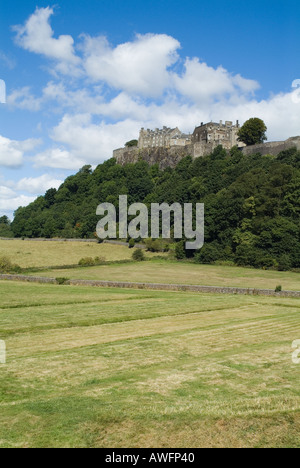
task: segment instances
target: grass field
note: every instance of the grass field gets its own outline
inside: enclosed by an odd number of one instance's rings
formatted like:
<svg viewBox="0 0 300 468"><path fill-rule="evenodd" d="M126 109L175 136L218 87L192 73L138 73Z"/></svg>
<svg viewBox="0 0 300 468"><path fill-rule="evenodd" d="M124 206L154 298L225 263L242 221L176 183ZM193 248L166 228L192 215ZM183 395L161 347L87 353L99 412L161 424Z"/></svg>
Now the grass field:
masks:
<svg viewBox="0 0 300 468"><path fill-rule="evenodd" d="M194 284L212 286L222 286L265 289L275 289L279 284L286 290L300 290L300 274L291 272L265 271L261 270L233 267L206 265L201 265L190 263L182 263L174 261L155 260L152 262L144 262L120 265L106 265L90 268L66 270L53 270L41 273L41 276L60 277L67 277L71 279L85 279L118 281L159 283L182 284Z"/></svg>
<svg viewBox="0 0 300 468"><path fill-rule="evenodd" d="M300 338L300 301L295 299L241 296L233 296L103 289L5 282L0 283L1 304L0 311L1 328L0 338L7 342L7 364L0 366L0 447L299 447L300 415L300 366L291 363L291 342Z"/></svg>
<svg viewBox="0 0 300 468"><path fill-rule="evenodd" d="M49 242L18 240L0 240L0 256L6 256L10 258L13 263L17 264L23 268L34 267L44 267L62 265L68 265L77 264L82 257L101 257L107 261L111 261L131 259L133 250L125 246L116 245L79 242ZM158 254L146 253L147 258L152 258Z"/></svg>

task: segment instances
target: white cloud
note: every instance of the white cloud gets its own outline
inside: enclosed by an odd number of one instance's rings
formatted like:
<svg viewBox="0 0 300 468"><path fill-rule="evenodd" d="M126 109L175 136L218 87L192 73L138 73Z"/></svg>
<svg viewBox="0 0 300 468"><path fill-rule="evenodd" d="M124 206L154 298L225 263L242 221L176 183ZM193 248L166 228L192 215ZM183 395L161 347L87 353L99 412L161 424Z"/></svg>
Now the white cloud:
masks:
<svg viewBox="0 0 300 468"><path fill-rule="evenodd" d="M39 111L41 107L42 102L42 98L37 98L32 95L30 91L30 87L24 87L13 91L7 98L7 105L12 107L16 107L24 110L35 111Z"/></svg>
<svg viewBox="0 0 300 468"><path fill-rule="evenodd" d="M24 25L18 25L13 28L17 34L16 37L16 42L23 48L28 51L43 55L51 59L54 59L58 61L57 69L63 73L74 73L81 60L76 55L74 49L74 39L69 35L60 35L57 39L53 37L54 33L49 23L50 18L54 13L54 9L49 7L43 8L39 8L37 7L35 11L28 19Z"/></svg>
<svg viewBox="0 0 300 468"><path fill-rule="evenodd" d="M0 199L9 199L15 197L16 194L15 193L13 190L6 186L1 186L0 184Z"/></svg>
<svg viewBox="0 0 300 468"><path fill-rule="evenodd" d="M46 150L40 153L35 156L34 161L35 167L48 167L52 168L73 170L81 167L86 163L79 159L74 158L70 152L63 148L54 147Z"/></svg>
<svg viewBox="0 0 300 468"><path fill-rule="evenodd" d="M19 141L11 140L7 138L0 135L0 166L15 168L21 166L23 162L24 153L29 152L36 148L42 141L35 139L30 139L23 141Z"/></svg>
<svg viewBox="0 0 300 468"><path fill-rule="evenodd" d="M58 107L63 108L75 108L77 112L86 112L90 113L97 114L101 113L101 107L104 101L103 97L97 92L93 91L93 89L81 88L74 90L67 89L65 85L61 82L56 83L51 80L43 90L43 100L45 101L49 100L56 101Z"/></svg>
<svg viewBox="0 0 300 468"><path fill-rule="evenodd" d="M8 56L1 50L0 51L0 61L8 68L12 70L14 67L15 69L16 64L15 60Z"/></svg>
<svg viewBox="0 0 300 468"><path fill-rule="evenodd" d="M174 86L180 94L189 98L193 101L207 103L214 99L219 99L231 97L234 95L239 94L238 95L252 92L259 88L259 84L255 81L246 79L238 75L231 75L227 70L220 66L216 69L207 65L205 62L200 62L198 58L186 59L185 66L185 71L183 75L173 74L173 78Z"/></svg>
<svg viewBox="0 0 300 468"><path fill-rule="evenodd" d="M150 96L158 96L162 94L165 88L169 87L169 73L168 68L176 62L178 58L176 51L180 46L179 42L172 37L162 34L148 34L144 35L137 35L134 41L121 44L114 48L110 45L105 37L99 37L93 38L87 35L84 36L84 44L83 48L85 56L84 64L87 75L97 81L104 81L110 86L127 92L131 94L140 94Z"/></svg>
<svg viewBox="0 0 300 468"><path fill-rule="evenodd" d="M37 177L27 177L17 181L7 181L1 178L0 187L0 214L6 214L12 218L13 211L15 211L20 206L25 206L32 202L37 198L35 197L44 194L49 188L58 188L64 182L48 174L44 174Z"/></svg>
<svg viewBox="0 0 300 468"><path fill-rule="evenodd" d="M33 197L22 195L15 194L8 198L0 198L0 209L1 213L6 213L10 215L14 211L21 206L26 206L35 200L35 197Z"/></svg>
<svg viewBox="0 0 300 468"><path fill-rule="evenodd" d="M91 115L87 114L81 114L74 116L66 114L57 127L53 129L51 138L59 145L35 156L34 160L37 167L47 167L65 169L78 169L86 164L96 165L101 163L112 156L112 150L118 147L122 147L126 141L136 137L139 129L139 122L134 121L129 119L115 124L107 124L104 122L97 124L92 123Z"/></svg>
<svg viewBox="0 0 300 468"><path fill-rule="evenodd" d="M87 112L95 114L101 114L103 109L104 99L98 89L81 88L73 90L67 88L63 82L50 81L44 88L40 97L37 97L32 94L30 87L24 87L13 90L7 98L7 105L14 108L36 112L47 106L54 114L66 108L76 109L76 112ZM51 102L51 109L49 105Z"/></svg>
<svg viewBox="0 0 300 468"><path fill-rule="evenodd" d="M280 94L270 97L270 99L260 101L254 100L238 104L231 108L229 107L226 109L230 117L234 114L244 122L251 117L257 117L261 118L265 121L268 128L268 138L270 141L287 139L292 136L300 135L300 112L299 104L293 102L291 93L280 93ZM214 113L218 110L216 106Z"/></svg>
<svg viewBox="0 0 300 468"><path fill-rule="evenodd" d="M63 182L63 180L56 179L48 174L43 174L42 176L36 177L30 177L24 178L14 184L14 188L18 191L25 192L38 195L39 194L44 194L48 189L53 188L58 189Z"/></svg>
<svg viewBox="0 0 300 468"><path fill-rule="evenodd" d="M65 115L59 125L53 130L52 137L55 141L68 145L71 149L72 154L81 159L84 158L85 161L89 161L93 164L98 163L111 156L111 150L112 146L122 146L129 139L133 138L136 134L138 127L138 122L130 120L121 121L114 124L107 124L103 122L93 125L91 115L87 114L82 114L74 116Z"/></svg>

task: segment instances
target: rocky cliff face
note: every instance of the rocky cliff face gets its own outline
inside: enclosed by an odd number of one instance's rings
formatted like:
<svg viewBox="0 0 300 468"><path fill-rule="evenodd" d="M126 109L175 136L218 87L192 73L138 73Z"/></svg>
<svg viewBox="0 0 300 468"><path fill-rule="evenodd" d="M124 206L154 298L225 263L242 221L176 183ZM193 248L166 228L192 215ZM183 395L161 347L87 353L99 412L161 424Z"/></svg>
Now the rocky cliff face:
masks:
<svg viewBox="0 0 300 468"><path fill-rule="evenodd" d="M188 146L186 147L176 148L174 147L170 148L166 148L160 147L139 149L137 148L124 148L114 151L114 156L116 159L118 164L123 165L130 163L135 163L141 160L145 160L149 165L159 164L160 169L165 169L168 167L174 168L179 162L183 158L188 155L193 155L191 150Z"/></svg>

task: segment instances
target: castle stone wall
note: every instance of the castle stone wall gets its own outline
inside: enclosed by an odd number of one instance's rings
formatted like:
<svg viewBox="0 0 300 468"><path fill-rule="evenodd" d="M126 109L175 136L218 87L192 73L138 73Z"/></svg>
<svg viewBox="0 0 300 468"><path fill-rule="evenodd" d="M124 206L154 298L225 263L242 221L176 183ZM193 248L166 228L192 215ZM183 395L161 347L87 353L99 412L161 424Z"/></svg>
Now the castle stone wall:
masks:
<svg viewBox="0 0 300 468"><path fill-rule="evenodd" d="M262 144L250 146L242 148L242 152L246 155L250 155L252 154L259 153L263 155L271 154L276 156L282 151L295 147L300 151L300 137L292 137L285 141L271 142L267 142Z"/></svg>

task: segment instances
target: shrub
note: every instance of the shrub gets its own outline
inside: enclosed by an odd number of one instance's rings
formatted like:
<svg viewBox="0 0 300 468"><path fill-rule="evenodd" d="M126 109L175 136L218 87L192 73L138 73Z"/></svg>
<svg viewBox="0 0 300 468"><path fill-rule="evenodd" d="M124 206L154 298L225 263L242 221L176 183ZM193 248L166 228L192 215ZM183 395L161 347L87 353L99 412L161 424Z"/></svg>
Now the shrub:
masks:
<svg viewBox="0 0 300 468"><path fill-rule="evenodd" d="M278 265L278 264L274 258L270 255L260 255L259 252L256 260L253 265L253 266L257 268L268 269L277 269Z"/></svg>
<svg viewBox="0 0 300 468"><path fill-rule="evenodd" d="M94 266L95 264L95 260L93 258L89 257L85 257L81 259L80 259L78 263L79 266Z"/></svg>
<svg viewBox="0 0 300 468"><path fill-rule="evenodd" d="M132 256L133 260L138 261L145 261L145 255L143 251L141 250L143 249L137 249L133 252Z"/></svg>
<svg viewBox="0 0 300 468"><path fill-rule="evenodd" d="M106 262L106 261L105 257L97 257L99 256L95 257L94 261L95 265L100 265Z"/></svg>
<svg viewBox="0 0 300 468"><path fill-rule="evenodd" d="M282 291L282 287L283 286L280 285L276 286L275 291L276 292L281 292Z"/></svg>
<svg viewBox="0 0 300 468"><path fill-rule="evenodd" d="M147 248L148 251L153 252L168 252L170 247L169 248L169 243L162 239L158 239L154 240L150 238L145 240L145 244Z"/></svg>
<svg viewBox="0 0 300 468"><path fill-rule="evenodd" d="M181 260L186 258L185 246L185 242L183 241L181 241L177 243L175 249L175 256L177 260Z"/></svg>
<svg viewBox="0 0 300 468"><path fill-rule="evenodd" d="M57 284L62 285L64 285L68 283L69 279L67 278L62 277L60 278L56 278L56 280Z"/></svg>
<svg viewBox="0 0 300 468"><path fill-rule="evenodd" d="M135 247L135 240L131 238L129 241L129 247L130 249Z"/></svg>
<svg viewBox="0 0 300 468"><path fill-rule="evenodd" d="M80 260L78 263L79 266L92 266L99 265L105 263L105 258L103 257L94 257L96 258L89 257L85 257L81 259Z"/></svg>
<svg viewBox="0 0 300 468"><path fill-rule="evenodd" d="M18 273L21 271L21 267L19 265L13 264L9 258L4 256L2 257L0 257L0 273Z"/></svg>
<svg viewBox="0 0 300 468"><path fill-rule="evenodd" d="M243 244L238 246L236 250L235 263L239 266L252 266L256 268L268 269L277 268L278 264L275 258L271 255L266 253L262 250L246 244Z"/></svg>
<svg viewBox="0 0 300 468"><path fill-rule="evenodd" d="M211 243L209 244L204 244L203 248L195 254L194 261L197 263L207 264L211 264L215 262L215 261L222 260L223 250L221 246L219 244L215 243Z"/></svg>

